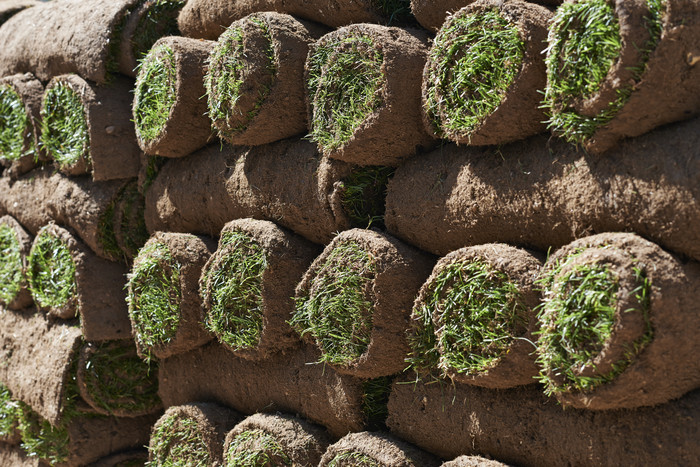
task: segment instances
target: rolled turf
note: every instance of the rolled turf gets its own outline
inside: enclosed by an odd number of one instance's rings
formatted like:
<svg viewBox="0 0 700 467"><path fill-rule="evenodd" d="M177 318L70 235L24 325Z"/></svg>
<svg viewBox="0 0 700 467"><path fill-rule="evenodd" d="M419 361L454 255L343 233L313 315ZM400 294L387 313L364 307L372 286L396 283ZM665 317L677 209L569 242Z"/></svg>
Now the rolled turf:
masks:
<svg viewBox="0 0 700 467"><path fill-rule="evenodd" d="M14 178L36 167L44 158L44 154L39 145L39 138L41 127L40 116L41 100L44 90L43 85L32 74L26 73L3 77L0 81L0 163L6 167L9 175Z"/></svg>
<svg viewBox="0 0 700 467"><path fill-rule="evenodd" d="M460 382L494 388L502 388L534 383L539 370L535 364L533 331L537 330L536 308L540 302L539 288L535 282L539 277L542 261L530 252L502 244L488 244L456 250L437 262L431 275L421 288L413 307L409 340L412 352L406 360L419 377L434 375Z"/></svg>
<svg viewBox="0 0 700 467"><path fill-rule="evenodd" d="M205 80L208 103L208 113L220 137L233 145L256 145L269 143L307 132L304 76L304 68L309 45L322 34L325 30L309 23L303 23L291 16L272 12L251 14L231 24L220 37L208 60L208 68Z"/></svg>
<svg viewBox="0 0 700 467"><path fill-rule="evenodd" d="M123 339L130 335L131 329L126 305L124 288L126 269L122 264L111 262L98 257L68 230L51 223L39 231L34 240L28 259L27 276L32 297L38 308L47 312L51 317L65 319L80 317L80 325L84 337L89 340L97 340Z"/></svg>
<svg viewBox="0 0 700 467"><path fill-rule="evenodd" d="M216 43L174 36L159 39L140 63L137 77L132 109L138 143L145 154L169 157L180 157L185 156L205 146L213 137L210 119L207 114L207 102L202 98L205 94L204 80L207 60Z"/></svg>
<svg viewBox="0 0 700 467"><path fill-rule="evenodd" d="M295 295L296 306L290 324L304 340L318 347L321 353L320 360L340 372L363 378L375 378L395 374L405 368L404 358L408 352L407 332L411 306L418 290L429 274L432 257L410 247L388 235L369 230L353 229L338 234L309 268L297 287Z"/></svg>
<svg viewBox="0 0 700 467"><path fill-rule="evenodd" d="M240 218L253 218L269 220L298 234L315 243L328 244L337 231L346 230L352 226L366 227L383 221L385 186L393 171L383 167L357 168L344 163L323 158L311 142L296 140L285 140L269 145L249 148L228 146L207 148L187 158L167 161L157 173L146 194L146 223L150 233L158 230L218 235L226 222Z"/></svg>
<svg viewBox="0 0 700 467"><path fill-rule="evenodd" d="M149 452L149 465L221 465L224 439L227 432L243 417L234 411L213 403L192 403L190 404L170 407L153 427L148 448Z"/></svg>
<svg viewBox="0 0 700 467"><path fill-rule="evenodd" d="M318 144L319 149L324 155L358 165L397 165L401 160L414 154L419 147L430 146L432 139L423 128L420 112L420 91L421 75L427 56L427 35L418 29L405 29L366 24L354 24L326 34L311 46L307 60L305 75L310 139Z"/></svg>
<svg viewBox="0 0 700 467"><path fill-rule="evenodd" d="M115 79L107 86L98 86L91 84L76 74L55 76L47 86L42 100L41 111L41 142L49 158L53 160L61 172L70 175L92 174L92 180L99 181L137 177L140 165L140 150L136 141L134 125L130 118L131 94L133 83L126 79Z"/></svg>
<svg viewBox="0 0 700 467"><path fill-rule="evenodd" d="M0 252L2 256L0 263L0 303L10 309L22 309L31 305L33 301L28 288L27 275L27 262L33 239L27 232L13 217L5 215L0 218Z"/></svg>
<svg viewBox="0 0 700 467"><path fill-rule="evenodd" d="M439 466L440 462L438 458L387 433L375 432L360 432L347 435L328 448L320 462L318 467L350 467L354 466L369 467L400 467Z"/></svg>
<svg viewBox="0 0 700 467"><path fill-rule="evenodd" d="M293 345L299 341L287 321L291 318L294 308L294 289L308 267L318 253L318 247L298 236L267 221L248 219L230 221L222 230L217 249L203 268L199 283L199 291L202 298L204 312L201 319L204 325L224 345L239 356L256 360L266 358L270 354Z"/></svg>
<svg viewBox="0 0 700 467"><path fill-rule="evenodd" d="M320 459L332 440L326 430L297 417L280 413L276 414L268 414L258 413L248 417L234 427L226 436L223 453L224 459L222 466L229 467L263 467L267 465L291 465L303 467L318 466Z"/></svg>
<svg viewBox="0 0 700 467"><path fill-rule="evenodd" d="M450 146L407 162L397 170L388 187L386 221L388 231L397 237L432 253L443 255L458 248L492 242L501 242L546 251L550 246L556 248L587 235L600 232L633 231L671 251L700 260L700 243L696 237L700 218L697 201L700 197L696 181L700 175L696 148L700 141L700 120L696 119L668 126L621 144L619 148L601 157L590 156L573 148L568 144L541 136L498 148L479 149Z"/></svg>
<svg viewBox="0 0 700 467"><path fill-rule="evenodd" d="M127 300L130 318L139 356L150 360L153 356L162 359L198 347L212 339L212 335L204 328L204 324L201 320L203 313L198 284L202 269L215 249L214 243L209 239L188 234L156 232L148 241L139 253L128 276L128 286Z"/></svg>
<svg viewBox="0 0 700 467"><path fill-rule="evenodd" d="M314 0L306 2L291 2L284 0L248 0L232 2L227 0L190 0L183 9L178 19L178 24L184 36L216 40L231 23L253 13L267 11L274 11L313 21L332 28L336 28L354 23L372 23L393 24L411 21L407 1L379 1L369 0L328 2L324 0Z"/></svg>
<svg viewBox="0 0 700 467"><path fill-rule="evenodd" d="M553 14L545 7L518 0L479 0L452 14L438 32L430 49L423 74L422 94L423 116L426 130L434 136L444 138L461 144L482 145L496 145L518 140L545 131L545 114L541 107L541 94L546 82L545 64L543 58L548 26Z"/></svg>
<svg viewBox="0 0 700 467"><path fill-rule="evenodd" d="M548 52L546 60L548 78L544 101L549 117L549 125L553 132L593 153L601 153L615 146L624 138L638 136L666 123L689 118L700 111L698 87L700 72L697 66L698 54L693 50L700 32L700 7L696 2L684 0L637 0L633 1L583 0L567 2L558 9L550 29Z"/></svg>

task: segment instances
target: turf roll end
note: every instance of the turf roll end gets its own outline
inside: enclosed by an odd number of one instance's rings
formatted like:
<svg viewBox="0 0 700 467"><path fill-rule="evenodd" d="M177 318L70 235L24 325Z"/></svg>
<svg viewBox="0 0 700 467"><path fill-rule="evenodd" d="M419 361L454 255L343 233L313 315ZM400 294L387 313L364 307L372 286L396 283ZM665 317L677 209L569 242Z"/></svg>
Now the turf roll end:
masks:
<svg viewBox="0 0 700 467"><path fill-rule="evenodd" d="M33 302L28 286L27 275L27 262L33 239L25 229L11 216L1 216L0 221L0 252L2 256L0 262L0 303L11 309L22 309L30 306Z"/></svg>
<svg viewBox="0 0 700 467"><path fill-rule="evenodd" d="M391 435L379 432L360 432L347 435L328 448L320 462L318 467L397 467L401 466L412 467L424 466L429 467L436 467L442 464L438 458L414 446Z"/></svg>

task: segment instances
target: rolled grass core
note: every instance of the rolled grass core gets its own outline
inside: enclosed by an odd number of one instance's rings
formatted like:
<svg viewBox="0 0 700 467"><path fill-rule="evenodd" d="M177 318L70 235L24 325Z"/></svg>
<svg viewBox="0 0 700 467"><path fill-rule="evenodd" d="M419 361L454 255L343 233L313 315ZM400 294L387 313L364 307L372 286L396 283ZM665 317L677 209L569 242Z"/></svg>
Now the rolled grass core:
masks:
<svg viewBox="0 0 700 467"><path fill-rule="evenodd" d="M153 48L138 66L138 73L139 77L135 91L134 103L133 107L134 119L137 134L140 139L147 142L155 140L159 138L164 129L176 100L176 79L177 81L175 54L172 48L165 44L162 44Z"/></svg>
<svg viewBox="0 0 700 467"><path fill-rule="evenodd" d="M149 451L151 459L148 465L152 466L173 467L180 466L211 465L209 447L202 437L198 421L175 413L160 420L155 427L150 439Z"/></svg>
<svg viewBox="0 0 700 467"><path fill-rule="evenodd" d="M204 283L209 285L202 290L204 302L211 302L211 307L205 318L205 327L214 333L220 341L236 350L254 348L258 345L263 327L263 309L262 286L263 274L267 266L265 250L250 236L238 231L224 233L219 249L226 248L228 254L219 261L212 263L211 268L203 272Z"/></svg>
<svg viewBox="0 0 700 467"><path fill-rule="evenodd" d="M179 12L186 2L183 0L151 0L152 5L147 10L144 15L140 18L135 31L131 39L131 46L133 55L138 61L148 54L154 43L161 37L179 35L180 32L177 23L177 17Z"/></svg>
<svg viewBox="0 0 700 467"><path fill-rule="evenodd" d="M62 308L72 300L76 299L77 286L76 281L76 266L68 246L63 241L46 230L42 230L38 235L32 247L28 260L28 278L30 290L35 301L40 307L53 308Z"/></svg>
<svg viewBox="0 0 700 467"><path fill-rule="evenodd" d="M225 454L225 467L263 467L271 465L278 466L292 466L293 463L289 456L285 453L283 448L274 436L260 429L253 429L244 431L234 437L228 446L228 450Z"/></svg>
<svg viewBox="0 0 700 467"><path fill-rule="evenodd" d="M101 413L106 415L125 416L135 416L156 411L162 405L157 393L158 389L157 371L138 357L132 340L116 341L100 343L88 343L82 348L78 371L79 382L89 397L85 400Z"/></svg>
<svg viewBox="0 0 700 467"><path fill-rule="evenodd" d="M13 399L10 391L4 384L0 383L0 440L8 440L14 438L16 432L19 426L20 417L19 408L19 402Z"/></svg>
<svg viewBox="0 0 700 467"><path fill-rule="evenodd" d="M219 38L218 43L209 59L209 68L205 76L205 87L207 92L209 114L221 137L228 139L245 130L258 113L269 94L277 73L273 41L268 25L263 18L252 16L242 27L230 27Z"/></svg>
<svg viewBox="0 0 700 467"><path fill-rule="evenodd" d="M385 203L388 183L395 170L391 167L379 166L367 166L357 168L351 172L349 176L342 180L341 204L352 225L359 228L384 227L384 221Z"/></svg>
<svg viewBox="0 0 700 467"><path fill-rule="evenodd" d="M90 160L88 125L86 113L81 98L69 84L58 81L47 90L44 96L41 110L42 126L41 141L50 157L62 168L72 166L83 157L88 165Z"/></svg>
<svg viewBox="0 0 700 467"><path fill-rule="evenodd" d="M383 104L382 92L384 81L383 62L384 58L381 49L377 47L370 36L362 34L340 38L317 47L309 57L307 85L311 108L310 139L320 145L324 152L337 149L350 140L356 130L368 116Z"/></svg>
<svg viewBox="0 0 700 467"><path fill-rule="evenodd" d="M7 304L13 302L21 290L25 281L24 270L24 266L22 258L20 241L15 230L9 225L4 223L0 223L0 255L2 255L0 262L0 302Z"/></svg>
<svg viewBox="0 0 700 467"><path fill-rule="evenodd" d="M413 309L413 328L410 339L412 354L406 361L417 370L429 370L436 367L444 373L449 370L457 373L474 374L484 373L496 365L502 356L509 351L515 336L522 334L525 323L521 317L526 309L522 302L518 286L503 273L486 262L476 260L468 262L457 262L443 269L428 286L427 300Z"/></svg>
<svg viewBox="0 0 700 467"><path fill-rule="evenodd" d="M602 374L597 370L594 361L613 334L616 323L615 311L618 303L618 277L606 264L577 264L572 267L568 264L579 254L575 253L556 266L541 280L545 290L545 298L538 317L540 324L537 345L537 361L542 369L539 379L545 386L545 393L549 395L567 391L589 391L613 379L625 370L652 339L653 333L649 316L651 285L642 270L635 268L634 272L638 286L632 293L637 302L637 307L626 309L622 313L641 313L646 324L645 333L634 341L626 345L624 358L612 365L612 369Z"/></svg>
<svg viewBox="0 0 700 467"><path fill-rule="evenodd" d="M498 9L494 8L471 14L457 14L441 28L434 41L429 54L429 64L424 75L427 91L424 105L427 117L436 135L456 140L469 136L501 103L508 89L521 69L525 48L517 27L501 15Z"/></svg>
<svg viewBox="0 0 700 467"><path fill-rule="evenodd" d="M665 0L647 0L648 12L644 19L644 26L650 35L645 44L639 44L642 60L632 68L632 82L623 84L615 89L616 97L595 115L587 115L578 111L577 107L581 102L595 98L618 58L623 47L619 21L615 13L614 5L605 0L586 0L577 2L566 2L557 9L550 30L546 61L547 71L547 86L543 104L549 114L548 126L570 142L580 144L592 137L598 128L610 122L626 103L646 68L646 63L660 39L662 30L661 22L665 6Z"/></svg>
<svg viewBox="0 0 700 467"><path fill-rule="evenodd" d="M29 120L21 96L9 85L2 85L0 88L0 157L10 161L15 161L20 159L24 154L25 142L28 136L31 141Z"/></svg>
<svg viewBox="0 0 700 467"><path fill-rule="evenodd" d="M159 242L154 242L144 247L139 253L138 260L128 278L128 293L127 297L130 317L134 326L135 337L141 348L148 349L168 343L174 338L179 324L181 295L180 290L180 265L174 259L166 244Z"/></svg>
<svg viewBox="0 0 700 467"><path fill-rule="evenodd" d="M302 336L313 340L322 352L320 361L336 364L350 363L360 357L369 346L373 324L373 306L370 297L372 284L376 271L372 255L366 251L355 241L348 241L337 244L315 276L308 291L295 299L295 311L290 324Z"/></svg>

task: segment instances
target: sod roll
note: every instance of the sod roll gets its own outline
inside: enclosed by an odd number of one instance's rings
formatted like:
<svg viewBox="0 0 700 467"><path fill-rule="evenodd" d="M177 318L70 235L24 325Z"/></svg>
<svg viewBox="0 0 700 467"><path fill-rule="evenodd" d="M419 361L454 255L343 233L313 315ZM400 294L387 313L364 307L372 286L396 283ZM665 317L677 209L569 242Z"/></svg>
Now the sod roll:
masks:
<svg viewBox="0 0 700 467"><path fill-rule="evenodd" d="M656 407L596 412L562 407L542 394L541 388L533 386L496 390L458 384L415 383L411 380L408 384L394 383L389 404L389 418L387 423L392 433L438 456L448 459L461 455L475 455L488 456L510 465L560 466L576 460L583 464L608 465L654 465L660 458L665 463L677 465L694 465L700 462L700 450L697 443L700 427L698 412L700 405L700 392L695 391L679 399Z"/></svg>
<svg viewBox="0 0 700 467"><path fill-rule="evenodd" d="M306 133L307 128L304 79L304 68L309 45L322 34L321 29L308 23L303 23L291 16L272 12L251 14L231 24L220 37L209 58L205 82L209 115L220 138L233 145L259 145Z"/></svg>
<svg viewBox="0 0 700 467"><path fill-rule="evenodd" d="M415 18L422 27L432 32L437 32L444 24L446 20L453 14L462 8L476 2L472 0L410 0L410 5L411 11ZM533 3L544 5L552 8L562 3L562 0L539 0L531 2Z"/></svg>
<svg viewBox="0 0 700 467"><path fill-rule="evenodd" d="M308 267L318 253L318 247L298 236L268 221L242 219L228 222L222 230L217 249L203 268L199 283L199 289L204 311L201 320L206 328L216 336L217 340L240 357L257 360L266 358L270 354L293 345L299 341L288 323L294 309L294 289Z"/></svg>
<svg viewBox="0 0 700 467"><path fill-rule="evenodd" d="M548 260L543 272L543 305L538 317L537 361L541 368L541 381L547 394L556 396L564 405L599 410L656 405L678 397L700 386L693 342L691 336L697 332L697 300L691 296L700 280L700 265L694 261L685 261L668 253L656 245L633 234L612 233L592 236L578 240L556 251Z"/></svg>
<svg viewBox="0 0 700 467"><path fill-rule="evenodd" d="M545 114L541 107L541 90L545 88L546 76L543 55L546 44L547 31L552 15L548 8L519 0L479 0L451 15L434 39L423 74L422 91L423 118L426 130L434 136L448 139L459 144L484 145L496 145L518 140L545 131Z"/></svg>
<svg viewBox="0 0 700 467"><path fill-rule="evenodd" d="M33 302L28 286L27 277L27 260L33 239L29 233L11 216L5 215L0 218L0 251L2 255L0 262L0 304L8 308L18 310L30 306Z"/></svg>
<svg viewBox="0 0 700 467"><path fill-rule="evenodd" d="M234 411L213 403L191 403L189 404L169 407L153 427L148 448L150 465L209 465L216 466L221 465L224 439L227 433L242 417Z"/></svg>
<svg viewBox="0 0 700 467"><path fill-rule="evenodd" d="M539 288L536 284L542 264L541 260L530 252L502 244L488 244L456 250L438 261L431 275L422 286L413 306L409 336L411 353L407 360L418 376L436 375L456 381L485 387L502 388L533 383L538 371L533 354L533 331L537 330L536 308L540 301Z"/></svg>
<svg viewBox="0 0 700 467"><path fill-rule="evenodd" d="M420 111L420 93L421 73L427 57L427 36L423 31L366 24L354 24L326 34L310 47L305 73L310 138L324 155L347 162L362 165L397 165L403 159L414 154L419 147L431 145L432 138L423 129Z"/></svg>
<svg viewBox="0 0 700 467"><path fill-rule="evenodd" d="M101 342L85 342L81 347L77 364L76 379L81 396L98 414L122 417L134 417L159 412L162 408L162 404L157 394L158 386L157 365L145 363L138 357L133 339Z"/></svg>
<svg viewBox="0 0 700 467"><path fill-rule="evenodd" d="M296 288L295 297L296 306L290 324L305 341L316 346L321 352L320 362L328 364L339 372L363 378L377 378L398 373L406 367L404 359L408 353L407 333L412 303L421 285L428 276L433 262L430 256L403 243L388 235L369 230L353 229L339 233L311 265Z"/></svg>
<svg viewBox="0 0 700 467"><path fill-rule="evenodd" d="M347 192L343 181L353 173L352 167L341 162L334 162L320 156L311 142L293 140L285 140L266 146L249 148L228 146L207 148L187 158L169 161L161 168L146 194L146 224L150 232L159 230L217 235L228 220L242 218L254 218L271 220L316 243L325 244L333 238L335 232L350 229L350 219L343 206L343 193Z"/></svg>
<svg viewBox="0 0 700 467"><path fill-rule="evenodd" d="M502 242L546 251L550 247L559 247L585 235L611 231L633 231L674 252L700 259L696 226L700 225L700 214L697 201L700 195L696 181L700 176L700 164L695 156L700 139L700 120L696 119L666 127L624 143L617 149L602 157L591 156L543 136L501 147L480 149L449 146L408 162L398 169L388 186L386 224L390 233L425 250L442 255L461 247L492 242Z"/></svg>
<svg viewBox="0 0 700 467"><path fill-rule="evenodd" d="M140 165L140 150L136 141L134 126L130 114L132 81L122 78L116 78L109 85L99 86L91 84L76 74L55 76L47 86L42 100L41 111L42 124L41 141L48 158L53 160L61 172L68 175L92 174L92 180L99 181L137 177Z"/></svg>
<svg viewBox="0 0 700 467"><path fill-rule="evenodd" d="M178 24L184 36L216 40L230 24L252 13L274 11L313 21L332 28L336 28L354 23L386 23L408 21L410 13L404 2L375 2L371 0L348 1L344 0L330 2L323 0L314 0L303 2L283 0L248 0L240 1L218 0L189 0L178 17Z"/></svg>
<svg viewBox="0 0 700 467"><path fill-rule="evenodd" d="M80 317L80 325L84 337L89 340L102 340L126 338L131 334L124 289L126 269L122 264L111 262L99 257L67 230L52 223L39 230L35 238L28 259L27 276L32 297L38 308L47 312L51 317L65 319Z"/></svg>
<svg viewBox="0 0 700 467"><path fill-rule="evenodd" d="M69 177L46 168L39 168L15 180L5 177L0 178L0 190L4 194L0 198L0 213L12 215L31 233L35 234L44 226L52 221L71 228L84 243L100 257L113 261L123 260L133 254L134 249L141 246L146 240L143 197L134 193L132 180L117 180L101 182L93 182L87 177ZM132 199L131 203L125 203L125 199Z"/></svg>
<svg viewBox="0 0 700 467"><path fill-rule="evenodd" d="M700 4L690 0L646 1L584 0L566 2L557 11L550 29L547 62L548 81L544 101L552 131L594 153L601 153L614 147L621 139L641 135L660 125L688 118L700 112L700 69L697 65L700 58L696 45L700 36Z"/></svg>
<svg viewBox="0 0 700 467"><path fill-rule="evenodd" d="M0 163L7 168L7 173L12 177L16 177L34 168L44 159L43 152L38 144L41 127L40 118L41 99L44 89L42 84L32 74L26 73L3 77L0 81Z"/></svg>
<svg viewBox="0 0 700 467"><path fill-rule="evenodd" d="M207 114L207 102L202 98L205 94L204 80L207 59L214 47L215 42L172 36L159 39L141 62L136 80L132 110L138 143L142 150L147 154L174 158L185 156L203 147L213 139L211 122Z"/></svg>
<svg viewBox="0 0 700 467"><path fill-rule="evenodd" d="M71 378L71 365L76 357L81 341L81 333L78 327L58 321L51 322L41 313L24 313L8 310L3 313L0 323L0 335L3 343L2 358L4 363L0 368L0 379L10 391L14 399L22 401L54 426L58 424L64 412L66 389Z"/></svg>
<svg viewBox="0 0 700 467"><path fill-rule="evenodd" d="M358 466L397 467L417 467L421 466L428 467L441 465L439 459L389 434L378 432L360 432L347 435L328 448L320 462L319 467L337 466L347 467Z"/></svg>
<svg viewBox="0 0 700 467"><path fill-rule="evenodd" d="M210 239L189 234L156 232L140 251L128 276L128 291L127 300L130 318L139 356L150 360L152 356L162 359L200 346L212 339L212 335L205 329L201 319L203 313L198 284L202 269L215 249L214 242Z"/></svg>
<svg viewBox="0 0 700 467"><path fill-rule="evenodd" d="M0 63L0 75L29 72L34 73L41 81L48 81L55 76L68 73L76 73L85 79L101 84L110 80L110 74L118 71L120 31L127 19L129 11L138 4L138 0L92 0L88 2L81 0L50 1L22 11L5 22L0 30L0 42L4 45Z"/></svg>
<svg viewBox="0 0 700 467"><path fill-rule="evenodd" d="M223 453L223 465L231 467L249 465L253 466L272 465L291 465L303 467L311 467L318 466L320 459L332 441L326 430L321 427L294 416L283 414L268 414L258 413L248 417L234 427L226 436Z"/></svg>
<svg viewBox="0 0 700 467"><path fill-rule="evenodd" d="M338 374L330 367L311 363L318 361L319 353L308 346L271 355L268 359L255 362L240 358L218 343L211 343L192 351L167 358L159 363L159 393L165 406L182 404L194 400L210 400L226 405L246 414L278 411L297 414L328 429L332 436L339 437L353 431L364 430L370 424L381 423L386 416L387 386L383 394L384 400L368 400L367 395L368 384L358 379ZM374 415L382 411L379 418Z"/></svg>

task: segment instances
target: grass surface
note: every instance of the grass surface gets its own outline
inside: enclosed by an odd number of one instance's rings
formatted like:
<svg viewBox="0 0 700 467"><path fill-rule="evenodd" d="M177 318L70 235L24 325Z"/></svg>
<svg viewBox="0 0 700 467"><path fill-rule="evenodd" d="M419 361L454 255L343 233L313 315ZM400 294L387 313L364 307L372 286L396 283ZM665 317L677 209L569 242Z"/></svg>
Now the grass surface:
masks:
<svg viewBox="0 0 700 467"><path fill-rule="evenodd" d="M176 64L174 52L166 43L153 48L137 67L138 71L133 109L135 126L138 137L143 141L148 142L159 138L164 129L176 100Z"/></svg>
<svg viewBox="0 0 700 467"><path fill-rule="evenodd" d="M260 18L250 16L249 21L260 29L267 42L266 51L266 64L256 64L248 63L244 43L244 28L232 27L228 28L220 37L217 45L209 59L209 68L205 76L205 87L207 91L209 115L213 121L217 122L217 129L221 137L232 137L245 130L252 120L258 113L269 93L277 73L273 40L267 24ZM253 67L264 67L267 71L266 80L256 83L255 89L242 89L246 73ZM250 109L241 108L238 104L243 92L256 92L258 96L254 106Z"/></svg>
<svg viewBox="0 0 700 467"><path fill-rule="evenodd" d="M21 253L20 251L21 247L15 229L4 223L0 225L0 253L3 257L0 261L0 301L5 304L11 303L17 296L22 287L24 281L23 264Z"/></svg>
<svg viewBox="0 0 700 467"><path fill-rule="evenodd" d="M30 131L29 119L25 110L24 104L20 95L9 85L0 85L0 158L12 161L20 159L25 154L25 138L29 138L29 141L33 141ZM26 153L33 153L34 148L33 143Z"/></svg>
<svg viewBox="0 0 700 467"><path fill-rule="evenodd" d="M565 4L558 8L550 28L546 62L547 70L547 87L543 104L549 114L548 126L570 142L581 143L593 136L597 128L611 121L628 100L646 68L646 62L660 39L662 18L666 3L661 0L648 0L650 11L643 26L649 30L651 37L647 43L639 45L643 53L642 62L634 66L634 83L623 83L617 90L617 98L597 115L592 117L579 114L574 109L574 105L595 95L619 55L622 46L618 20L611 5L604 0L588 0L583 2Z"/></svg>
<svg viewBox="0 0 700 467"><path fill-rule="evenodd" d="M371 5L381 13L386 19L386 25L403 25L410 22L412 24L416 22L411 11L410 0L371 0Z"/></svg>
<svg viewBox="0 0 700 467"><path fill-rule="evenodd" d="M169 159L169 158L158 156L146 156L146 168L145 179L142 188L142 192L145 194L157 176L159 172L165 164Z"/></svg>
<svg viewBox="0 0 700 467"><path fill-rule="evenodd" d="M427 71L426 79L427 87L425 110L436 134L440 136L455 139L468 137L501 103L514 79L521 69L525 46L516 26L501 16L496 8L473 14L463 14L452 17L437 34L429 54L429 61L432 65Z"/></svg>
<svg viewBox="0 0 700 467"><path fill-rule="evenodd" d="M123 253L118 244L115 231L115 213L116 205L118 201L118 197L111 201L107 208L100 216L98 220L98 230L99 234L98 239L100 245L104 251L113 261L117 261L123 257Z"/></svg>
<svg viewBox="0 0 700 467"><path fill-rule="evenodd" d="M279 466L290 466L294 465L292 461L274 436L260 429L246 430L239 434L232 440L226 453L225 464L226 467L256 467Z"/></svg>
<svg viewBox="0 0 700 467"><path fill-rule="evenodd" d="M263 326L263 309L262 284L263 274L267 266L265 250L251 237L242 232L225 232L222 238L220 249L226 249L226 256L212 265L210 269L203 271L205 288L201 291L203 300L210 301L211 305L205 317L205 327L216 335L219 340L237 350L254 348L258 345Z"/></svg>
<svg viewBox="0 0 700 467"><path fill-rule="evenodd" d="M169 343L175 336L179 325L181 292L180 287L180 264L175 261L166 244L159 242L154 242L142 248L137 257L131 272L128 276L128 286L127 302L129 306L129 313L135 329L135 337L142 348L150 355L151 348Z"/></svg>
<svg viewBox="0 0 700 467"><path fill-rule="evenodd" d="M62 307L75 297L77 290L75 275L76 271L74 262L70 250L64 242L43 229L38 235L33 244L28 260L28 280L31 293L36 303L43 307Z"/></svg>
<svg viewBox="0 0 700 467"><path fill-rule="evenodd" d="M615 364L613 371L608 374L581 377L578 373L582 368L593 365L593 361L612 334L614 328L619 286L617 275L604 264L585 264L577 265L560 277L556 277L577 254L573 254L562 263L556 266L543 280L545 298L539 314L540 327L537 344L537 361L542 369L540 379L545 385L545 392L549 395L565 391L589 391L602 384L612 380L627 367L653 336L648 314L649 305L650 283L641 270L635 269L638 285L634 293L640 307L621 311L625 313L642 313L648 327L643 337L630 344L625 359Z"/></svg>
<svg viewBox="0 0 700 467"><path fill-rule="evenodd" d="M382 467L382 464L371 457L360 452L347 450L349 451L343 451L339 453L328 463L328 467L354 466L355 467Z"/></svg>
<svg viewBox="0 0 700 467"><path fill-rule="evenodd" d="M344 209L354 227L363 228L377 227L384 228L385 203L389 179L393 176L395 169L391 167L377 166L366 166L357 168L346 178L342 182L341 202Z"/></svg>
<svg viewBox="0 0 700 467"><path fill-rule="evenodd" d="M307 84L311 103L311 132L309 136L312 141L317 142L324 151L334 150L344 145L368 116L383 104L382 90L385 78L382 68L383 54L370 37L365 35L357 35L343 38L317 46L307 62L308 72Z"/></svg>
<svg viewBox="0 0 700 467"><path fill-rule="evenodd" d="M210 454L207 446L203 439L198 424L196 420L173 414L159 421L152 432L149 450L152 461L147 462L146 466L155 467L185 467L210 465Z"/></svg>
<svg viewBox="0 0 700 467"><path fill-rule="evenodd" d="M73 165L83 158L90 163L89 138L85 109L78 93L67 84L62 82L57 82L45 92L41 110L42 124L41 142L49 155L55 160L60 167L68 167Z"/></svg>
<svg viewBox="0 0 700 467"><path fill-rule="evenodd" d="M47 461L52 465L58 463L65 462L69 456L69 450L70 438L67 426L67 421L56 427L52 426L49 422L43 419L26 404L19 402L19 428L21 436L21 447L29 457L35 457Z"/></svg>
<svg viewBox="0 0 700 467"><path fill-rule="evenodd" d="M139 21L131 41L132 52L134 57L139 60L146 56L156 41L160 38L166 36L181 36L177 22L177 17L180 11L186 2L185 0L155 0L150 7Z"/></svg>
<svg viewBox="0 0 700 467"><path fill-rule="evenodd" d="M103 343L87 344L95 349L85 361L83 381L88 392L96 403L105 410L113 414L122 411L130 411L134 413L148 411L161 405L160 399L157 393L158 387L157 371L152 371L151 365L142 361L135 353L133 341L108 341Z"/></svg>
<svg viewBox="0 0 700 467"><path fill-rule="evenodd" d="M468 374L478 374L488 372L508 351L516 335L525 330L522 315L526 310L522 302L519 288L503 273L480 259L468 262L456 262L444 269L430 282L426 300L413 310L413 332L410 341L412 353L407 361L418 371L429 371L436 366L445 374L447 370ZM440 323L440 328L435 328L435 320Z"/></svg>
<svg viewBox="0 0 700 467"><path fill-rule="evenodd" d="M19 402L13 399L11 393L7 387L0 383L0 437L7 438L11 438L19 427L20 415L20 411Z"/></svg>
<svg viewBox="0 0 700 467"><path fill-rule="evenodd" d="M362 386L363 395L361 408L366 421L366 427L368 431L382 430L386 429L385 422L388 415L388 402L391 391L392 377L386 376L363 381Z"/></svg>
<svg viewBox="0 0 700 467"><path fill-rule="evenodd" d="M316 343L322 353L320 361L338 364L349 363L361 356L366 350L370 341L372 326L373 305L369 297L376 270L373 256L354 241L339 242L316 272L309 289L295 299L295 311L289 324L302 336L310 336Z"/></svg>

